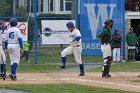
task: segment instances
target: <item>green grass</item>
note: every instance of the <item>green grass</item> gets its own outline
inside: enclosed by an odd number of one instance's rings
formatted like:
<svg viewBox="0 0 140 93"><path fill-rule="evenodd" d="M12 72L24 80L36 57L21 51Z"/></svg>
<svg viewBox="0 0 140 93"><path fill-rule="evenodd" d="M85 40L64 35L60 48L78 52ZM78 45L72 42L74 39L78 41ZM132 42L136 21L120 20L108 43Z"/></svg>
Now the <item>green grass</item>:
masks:
<svg viewBox="0 0 140 93"><path fill-rule="evenodd" d="M109 71L114 72L140 72L140 62L127 62L123 63L114 64L111 66L111 70ZM101 65L100 67L94 68L93 68L87 71L93 71L97 72L101 71Z"/></svg>
<svg viewBox="0 0 140 93"><path fill-rule="evenodd" d="M112 89L103 88L100 88L89 86L80 85L76 84L43 84L39 85L41 84L34 85L36 84L29 84L25 85L0 85L0 88L4 88L18 90L23 91L29 93L137 93L135 92L124 91Z"/></svg>
<svg viewBox="0 0 140 93"><path fill-rule="evenodd" d="M65 48L58 48L60 47L55 48L54 46L54 48L46 47L48 48L38 49L38 63L42 63L40 64L44 63L42 64L49 63L57 63L61 62L61 51ZM89 62L102 62L103 58L102 60L102 56L82 56L82 60L84 63ZM33 64L34 62L34 51L33 50L29 52L29 59ZM71 55L69 56L67 56L67 60L68 64L70 62L75 62L75 60L73 56ZM24 61L24 58L22 59L21 60L22 63L20 64L28 64L28 63Z"/></svg>
<svg viewBox="0 0 140 93"><path fill-rule="evenodd" d="M59 71L62 70L56 67L59 65L19 65L17 68L17 72L20 73L18 72L27 73L43 73L55 71ZM73 68L78 66L68 66L65 68ZM7 66L7 72L11 71L10 70L10 66Z"/></svg>

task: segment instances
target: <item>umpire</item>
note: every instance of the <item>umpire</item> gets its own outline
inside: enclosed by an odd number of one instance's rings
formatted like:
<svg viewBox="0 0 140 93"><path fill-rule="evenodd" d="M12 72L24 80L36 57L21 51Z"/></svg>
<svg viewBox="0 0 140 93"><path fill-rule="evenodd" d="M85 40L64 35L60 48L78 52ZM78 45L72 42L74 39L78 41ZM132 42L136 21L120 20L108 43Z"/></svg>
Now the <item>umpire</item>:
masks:
<svg viewBox="0 0 140 93"><path fill-rule="evenodd" d="M111 77L111 75L109 73L112 60L111 47L110 45L111 41L111 29L113 26L114 21L111 19L107 19L104 23L105 26L104 26L102 31L99 33L98 38L101 44L101 50L103 54L103 58L104 62L103 60L102 73L102 77L109 78L107 77Z"/></svg>

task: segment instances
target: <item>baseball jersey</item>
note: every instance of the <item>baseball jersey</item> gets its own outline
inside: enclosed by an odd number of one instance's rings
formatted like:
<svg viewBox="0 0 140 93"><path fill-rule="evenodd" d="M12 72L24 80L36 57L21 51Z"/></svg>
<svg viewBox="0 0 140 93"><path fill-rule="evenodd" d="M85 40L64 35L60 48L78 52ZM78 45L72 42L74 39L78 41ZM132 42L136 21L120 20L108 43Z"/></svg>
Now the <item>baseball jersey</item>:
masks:
<svg viewBox="0 0 140 93"><path fill-rule="evenodd" d="M8 44L18 44L19 42L18 43L18 38L22 38L21 35L20 30L18 28L14 27L10 28L6 31L6 33L5 40L8 41Z"/></svg>
<svg viewBox="0 0 140 93"><path fill-rule="evenodd" d="M101 32L100 32L98 36L103 38L102 44L105 43L111 43L111 35L110 30L106 27L105 26Z"/></svg>
<svg viewBox="0 0 140 93"><path fill-rule="evenodd" d="M0 28L0 46L2 46L2 30Z"/></svg>
<svg viewBox="0 0 140 93"><path fill-rule="evenodd" d="M81 37L81 34L79 30L75 28L71 33L70 31L69 40L71 46L81 45L81 39L78 41L75 40L76 37Z"/></svg>

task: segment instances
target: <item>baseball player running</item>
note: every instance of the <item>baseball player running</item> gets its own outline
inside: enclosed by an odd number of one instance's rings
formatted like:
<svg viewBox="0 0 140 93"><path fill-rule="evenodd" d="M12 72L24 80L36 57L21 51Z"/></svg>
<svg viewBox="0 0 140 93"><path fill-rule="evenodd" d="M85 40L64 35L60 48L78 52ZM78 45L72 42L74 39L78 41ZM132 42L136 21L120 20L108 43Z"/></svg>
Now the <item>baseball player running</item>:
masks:
<svg viewBox="0 0 140 93"><path fill-rule="evenodd" d="M0 60L1 68L1 72L0 76L1 78L5 78L6 76L6 70L5 72L6 62L5 64L6 59L4 51L2 47L2 34L5 29L6 29L5 22L4 22L0 20Z"/></svg>
<svg viewBox="0 0 140 93"><path fill-rule="evenodd" d="M18 63L19 65L20 57L20 50L23 51L22 48L23 50L22 39L21 34L19 29L15 26L17 26L17 19L13 18L10 20L10 24L11 28L10 28L6 31L5 42L5 47L7 50L9 54L11 62L11 74L10 72L9 77L12 78L10 79L14 81L17 80L16 77L16 70Z"/></svg>
<svg viewBox="0 0 140 93"><path fill-rule="evenodd" d="M113 28L113 23L115 22L111 19L109 19L104 22L105 26L104 25L103 29L98 36L98 38L101 44L101 50L103 54L103 60L104 58L102 73L102 77L107 77L107 78L112 76L109 74L109 73L112 60L111 47L110 45L111 41L111 31L110 33L112 26Z"/></svg>
<svg viewBox="0 0 140 93"><path fill-rule="evenodd" d="M80 68L80 72L79 76L84 76L85 75L84 71L84 67L83 63L81 59L82 46L80 45L82 45L81 42L81 34L79 30L75 28L74 23L72 22L68 22L66 25L69 31L70 31L69 40L70 46L69 46L62 51L61 53L62 65L61 64L60 68L63 69L65 68L66 60L66 56L69 55L73 54L76 62L78 63Z"/></svg>

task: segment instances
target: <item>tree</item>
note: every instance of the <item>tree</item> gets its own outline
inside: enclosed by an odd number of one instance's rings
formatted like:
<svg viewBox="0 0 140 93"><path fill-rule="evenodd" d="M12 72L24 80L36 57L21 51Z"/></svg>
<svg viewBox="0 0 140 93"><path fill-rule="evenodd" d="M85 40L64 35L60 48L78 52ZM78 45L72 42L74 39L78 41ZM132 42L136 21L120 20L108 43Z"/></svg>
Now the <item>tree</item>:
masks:
<svg viewBox="0 0 140 93"><path fill-rule="evenodd" d="M0 0L1 5L0 6L0 16L11 16L12 14L13 9L12 6L12 0Z"/></svg>

